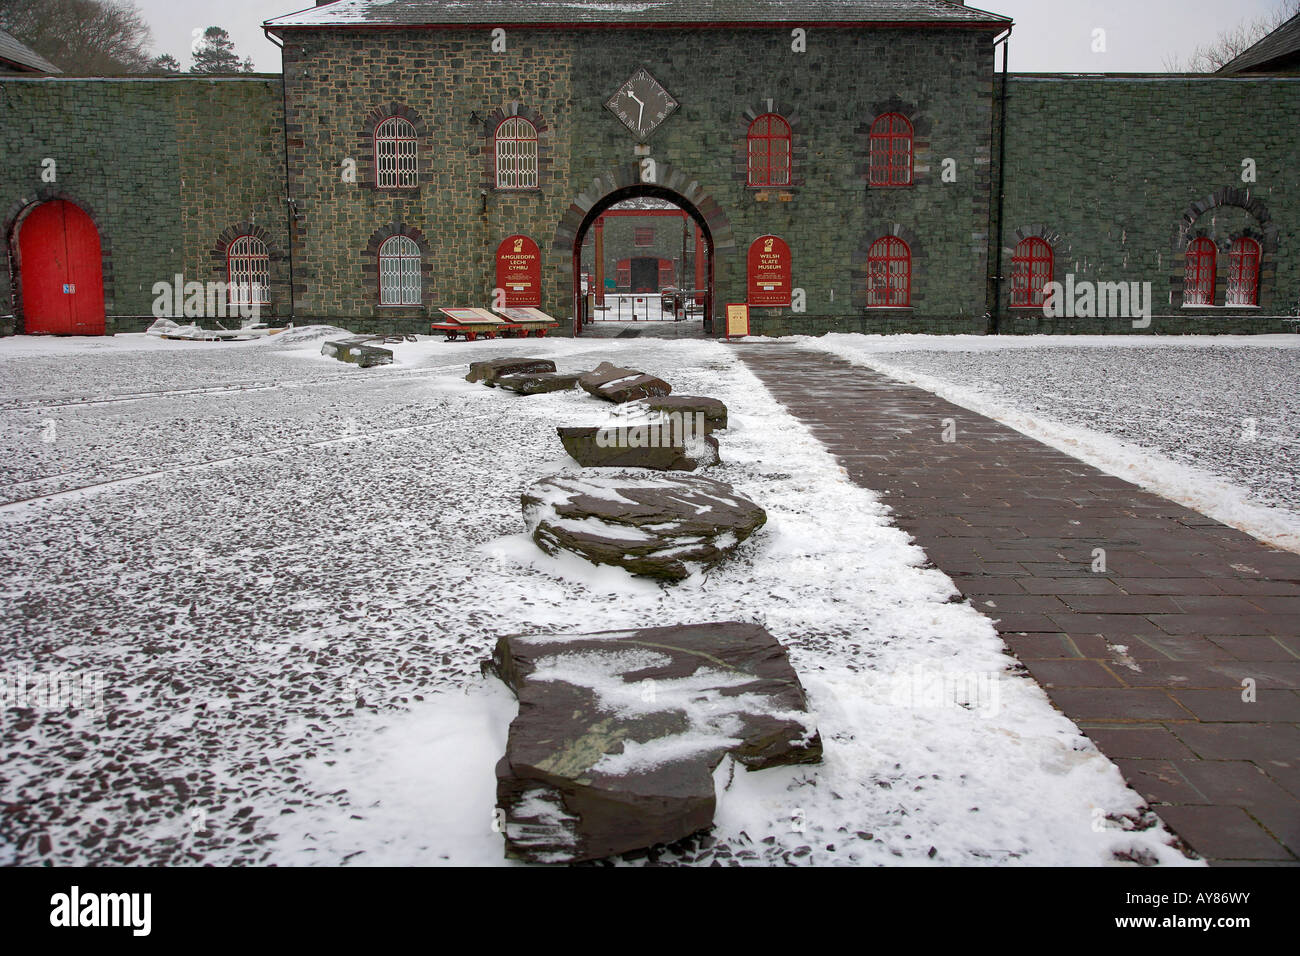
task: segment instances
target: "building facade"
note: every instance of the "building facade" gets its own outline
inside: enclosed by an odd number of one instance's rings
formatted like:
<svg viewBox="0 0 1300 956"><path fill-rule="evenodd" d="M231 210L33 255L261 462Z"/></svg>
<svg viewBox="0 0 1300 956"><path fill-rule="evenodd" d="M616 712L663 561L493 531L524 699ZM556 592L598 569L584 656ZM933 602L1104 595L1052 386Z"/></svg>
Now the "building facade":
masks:
<svg viewBox="0 0 1300 956"><path fill-rule="evenodd" d="M1295 332L1300 315L1300 76L1004 76L995 57L1011 21L945 0L842 0L838 2L663 0L615 4L337 0L266 24L283 49L284 77L83 79L0 77L0 113L8 162L0 171L0 226L9 268L0 274L0 331L95 331L139 331L158 314L162 285L223 282L228 303L256 301L268 321L327 322L363 331L426 332L439 307L489 305L504 282L516 302L539 305L575 332L584 278L644 279L645 262L707 290L705 325L720 333L725 304L749 302L753 332ZM675 205L645 247L646 216L617 216L630 203ZM45 251L61 237L80 253L57 275ZM96 241L103 303L95 310Z"/></svg>

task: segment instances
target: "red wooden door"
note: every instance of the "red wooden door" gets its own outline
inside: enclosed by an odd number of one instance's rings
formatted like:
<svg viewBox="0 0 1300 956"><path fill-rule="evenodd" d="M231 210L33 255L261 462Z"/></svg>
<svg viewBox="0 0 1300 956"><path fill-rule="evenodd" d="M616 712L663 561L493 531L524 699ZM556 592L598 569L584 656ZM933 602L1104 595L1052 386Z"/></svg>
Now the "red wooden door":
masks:
<svg viewBox="0 0 1300 956"><path fill-rule="evenodd" d="M105 334L105 316L100 239L96 228L88 215L74 204L61 200L40 204L24 219L19 236L24 327L27 334Z"/></svg>

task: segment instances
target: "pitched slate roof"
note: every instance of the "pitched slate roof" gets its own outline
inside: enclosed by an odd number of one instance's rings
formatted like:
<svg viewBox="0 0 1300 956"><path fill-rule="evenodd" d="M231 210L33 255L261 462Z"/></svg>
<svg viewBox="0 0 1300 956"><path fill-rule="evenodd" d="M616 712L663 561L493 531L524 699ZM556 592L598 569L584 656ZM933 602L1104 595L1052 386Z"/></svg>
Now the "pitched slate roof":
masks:
<svg viewBox="0 0 1300 956"><path fill-rule="evenodd" d="M1230 74L1245 72L1267 66L1273 62L1300 54L1300 13L1299 13L1220 68L1219 73Z"/></svg>
<svg viewBox="0 0 1300 956"><path fill-rule="evenodd" d="M0 63L9 64L23 72L58 73L63 72L4 30L0 30Z"/></svg>
<svg viewBox="0 0 1300 956"><path fill-rule="evenodd" d="M286 28L402 27L510 24L563 25L687 25L698 24L761 25L767 23L818 24L946 24L1005 28L1011 19L946 0L338 0L270 20L264 26L273 32Z"/></svg>

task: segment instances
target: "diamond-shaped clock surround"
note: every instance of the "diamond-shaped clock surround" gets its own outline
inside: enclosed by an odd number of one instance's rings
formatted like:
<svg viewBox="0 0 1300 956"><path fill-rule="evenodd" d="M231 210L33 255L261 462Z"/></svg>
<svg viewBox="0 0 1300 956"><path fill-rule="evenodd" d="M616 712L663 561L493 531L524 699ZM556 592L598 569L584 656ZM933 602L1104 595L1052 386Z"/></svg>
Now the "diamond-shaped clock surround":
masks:
<svg viewBox="0 0 1300 956"><path fill-rule="evenodd" d="M681 105L645 67L641 66L623 82L605 104L605 108L615 115L640 141L644 141L655 132Z"/></svg>

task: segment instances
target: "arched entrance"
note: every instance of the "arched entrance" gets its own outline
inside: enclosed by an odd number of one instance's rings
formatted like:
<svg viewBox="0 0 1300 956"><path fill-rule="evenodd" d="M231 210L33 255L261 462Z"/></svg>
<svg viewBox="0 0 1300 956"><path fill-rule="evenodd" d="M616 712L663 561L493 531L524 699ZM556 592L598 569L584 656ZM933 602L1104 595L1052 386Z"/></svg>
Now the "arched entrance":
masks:
<svg viewBox="0 0 1300 956"><path fill-rule="evenodd" d="M735 252L735 242L729 222L716 201L701 189L698 180L689 180L686 174L665 164L659 167L656 183L642 181L643 167L638 162L612 169L593 180L591 188L574 199L558 228L552 248L557 251L566 250L571 253L571 269L564 279L570 283L575 336L581 334L582 300L582 253L587 234L598 217L613 206L626 200L647 197L665 200L687 213L701 231L706 259L705 279L704 326L707 333L711 331L714 312L716 256Z"/></svg>
<svg viewBox="0 0 1300 956"><path fill-rule="evenodd" d="M106 329L101 242L98 230L88 214L75 204L63 199L55 199L33 206L16 226L19 276L23 317L23 329L26 334L103 335Z"/></svg>

